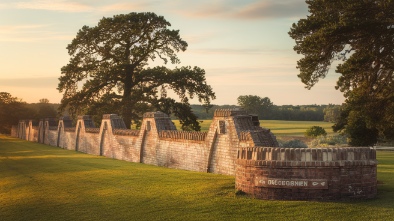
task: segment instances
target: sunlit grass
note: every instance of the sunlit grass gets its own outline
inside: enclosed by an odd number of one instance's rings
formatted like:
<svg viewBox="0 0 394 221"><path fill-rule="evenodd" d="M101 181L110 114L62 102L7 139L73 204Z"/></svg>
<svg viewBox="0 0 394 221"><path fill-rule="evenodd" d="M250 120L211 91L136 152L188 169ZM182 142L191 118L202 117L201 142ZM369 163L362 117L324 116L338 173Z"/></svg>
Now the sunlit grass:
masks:
<svg viewBox="0 0 394 221"><path fill-rule="evenodd" d="M291 121L269 120L262 120L264 121L260 121L260 125L263 127L270 129L275 135L282 136L304 136L305 131L311 127L314 126L319 126L325 129L325 130L328 134L332 134L334 133L332 129L332 127L333 123L318 121Z"/></svg>
<svg viewBox="0 0 394 221"><path fill-rule="evenodd" d="M378 171L379 188L377 198L372 200L333 202L275 201L266 201L235 196L234 185L234 177L229 176L170 169L110 159L61 149L40 144L22 141L12 138L0 136L0 220L135 220L298 220L391 220L394 216L394 152L378 152L379 167Z"/></svg>
<svg viewBox="0 0 394 221"><path fill-rule="evenodd" d="M304 136L305 131L313 126L319 126L324 128L328 134L333 134L332 127L333 123L318 121L291 121L271 120L260 120L260 126L271 130L275 135L282 136ZM201 125L201 131L208 131L210 125L213 120L201 120L200 127ZM179 131L181 126L178 120L172 120L176 126Z"/></svg>

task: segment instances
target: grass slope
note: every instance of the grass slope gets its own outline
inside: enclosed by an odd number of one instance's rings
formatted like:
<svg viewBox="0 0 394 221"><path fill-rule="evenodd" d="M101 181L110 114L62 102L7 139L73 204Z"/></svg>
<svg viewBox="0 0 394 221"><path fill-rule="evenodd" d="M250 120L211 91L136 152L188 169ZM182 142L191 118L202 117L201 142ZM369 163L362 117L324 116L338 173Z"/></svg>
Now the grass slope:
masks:
<svg viewBox="0 0 394 221"><path fill-rule="evenodd" d="M0 136L0 220L8 221L25 220L255 220L389 220L394 218L394 152L379 152L378 180L384 184L379 185L378 197L372 200L358 201L332 202L272 201L266 201L234 196L234 177L230 176L202 173L170 169L110 159L102 157L89 155L7 137Z"/></svg>

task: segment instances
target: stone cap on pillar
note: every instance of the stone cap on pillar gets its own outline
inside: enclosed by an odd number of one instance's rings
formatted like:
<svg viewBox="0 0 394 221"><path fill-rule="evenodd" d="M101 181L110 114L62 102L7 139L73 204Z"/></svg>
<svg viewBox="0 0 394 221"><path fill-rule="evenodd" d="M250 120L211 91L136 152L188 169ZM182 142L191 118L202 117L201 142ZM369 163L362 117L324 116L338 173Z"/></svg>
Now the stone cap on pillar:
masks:
<svg viewBox="0 0 394 221"><path fill-rule="evenodd" d="M103 119L121 119L121 117L120 117L116 114L104 114L103 117Z"/></svg>
<svg viewBox="0 0 394 221"><path fill-rule="evenodd" d="M78 116L78 120L90 120L91 118L91 116L89 115L81 115L83 116Z"/></svg>
<svg viewBox="0 0 394 221"><path fill-rule="evenodd" d="M86 128L95 128L95 126L93 122L93 120L92 120L90 115L84 115L82 116L78 116L78 120L83 120L84 122L85 129Z"/></svg>
<svg viewBox="0 0 394 221"><path fill-rule="evenodd" d="M122 118L116 114L104 114L103 117L103 119L108 120L110 120L111 124L113 129L126 129L126 126Z"/></svg>
<svg viewBox="0 0 394 221"><path fill-rule="evenodd" d="M63 121L64 128L65 127L72 127L72 118L71 120L70 116L64 116L59 119Z"/></svg>

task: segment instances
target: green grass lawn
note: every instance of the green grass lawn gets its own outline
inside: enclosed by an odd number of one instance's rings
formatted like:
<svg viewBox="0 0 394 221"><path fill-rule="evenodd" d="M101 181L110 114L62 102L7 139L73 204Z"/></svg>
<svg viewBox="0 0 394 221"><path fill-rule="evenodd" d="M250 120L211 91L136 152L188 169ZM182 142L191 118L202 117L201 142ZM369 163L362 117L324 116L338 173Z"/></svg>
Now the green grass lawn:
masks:
<svg viewBox="0 0 394 221"><path fill-rule="evenodd" d="M377 198L372 200L333 202L275 201L267 201L235 196L234 185L234 177L221 175L170 169L110 159L102 157L89 155L7 137L0 135L0 221L30 220L170 220L327 220L393 220L394 214L394 152L378 152L378 175L379 185Z"/></svg>
<svg viewBox="0 0 394 221"><path fill-rule="evenodd" d="M303 136L307 129L308 129L313 126L319 126L325 129L325 130L328 134L332 134L334 133L332 129L332 127L333 123L328 122L316 121L292 121L270 120L262 120L261 122L260 120L260 125L265 128L271 129L271 130L275 135L280 136Z"/></svg>
<svg viewBox="0 0 394 221"><path fill-rule="evenodd" d="M292 121L272 120L260 120L260 126L270 129L275 135L280 136L303 136L306 130L313 126L319 126L324 128L328 134L333 134L332 127L333 123L318 121ZM208 131L210 125L213 120L200 120L203 122L199 125L201 126L201 131ZM180 127L179 120L173 120L174 123L180 131Z"/></svg>

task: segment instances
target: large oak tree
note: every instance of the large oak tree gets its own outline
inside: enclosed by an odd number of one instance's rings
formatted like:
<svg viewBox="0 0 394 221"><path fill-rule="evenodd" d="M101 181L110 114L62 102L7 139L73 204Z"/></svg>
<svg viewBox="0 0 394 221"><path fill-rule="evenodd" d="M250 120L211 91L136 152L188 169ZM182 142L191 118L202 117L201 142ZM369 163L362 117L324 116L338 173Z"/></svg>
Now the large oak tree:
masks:
<svg viewBox="0 0 394 221"><path fill-rule="evenodd" d="M152 13L131 13L118 15L111 18L102 18L96 27L83 26L67 48L71 57L69 63L61 69L62 75L59 79L58 90L63 93L60 110L68 109L69 113L73 115L80 114L90 114L117 113L121 115L129 128L131 120L138 122L144 112L159 110L174 115L180 119L184 129L190 129L199 130L199 125L196 117L191 111L189 100L195 97L205 105L209 105L211 100L216 98L211 87L207 84L204 70L198 67L182 67L170 69L163 66L149 67L148 63L160 59L166 64L170 62L174 64L180 63L177 53L181 51L185 51L188 45L180 36L178 30L171 30L167 27L172 25L162 17ZM178 100L167 96L169 90L178 96Z"/></svg>
<svg viewBox="0 0 394 221"><path fill-rule="evenodd" d="M297 68L301 71L298 76L308 89L314 86L320 79L326 76L333 61L337 60L339 64L335 69L340 75L336 88L343 92L346 98L346 102L339 120L334 129L343 131L348 134L353 145L371 145L377 142L378 137L390 139L394 138L394 56L394 1L379 0L306 0L310 13L305 19L301 19L293 25L289 33L296 43L294 51L305 56L298 61Z"/></svg>

